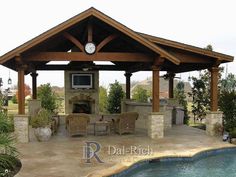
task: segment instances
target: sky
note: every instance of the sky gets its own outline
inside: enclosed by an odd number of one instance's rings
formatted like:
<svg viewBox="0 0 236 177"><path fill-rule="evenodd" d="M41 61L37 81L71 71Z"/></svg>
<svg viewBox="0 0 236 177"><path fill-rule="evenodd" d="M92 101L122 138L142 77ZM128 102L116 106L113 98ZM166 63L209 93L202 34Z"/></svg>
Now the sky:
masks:
<svg viewBox="0 0 236 177"><path fill-rule="evenodd" d="M213 50L219 52L231 55L236 57L236 25L235 21L236 13L236 0L177 0L179 1L171 0L107 0L47 0L34 1L30 0L8 0L0 2L0 56L40 34L77 14L82 12L90 7L94 7L121 23L135 31L141 32L160 37L200 47L205 47L209 44L213 45ZM52 83L50 85L64 86L64 72L54 71L47 72L39 72L38 80L38 84ZM125 81L124 72L100 72L100 85L107 86L117 80L123 84ZM4 88L8 87L7 82L10 73L13 84L17 84L17 73L0 65L0 76L3 80ZM151 76L151 72L138 72L133 74L131 80L143 80ZM186 80L190 76L198 76L199 72L181 73L182 80ZM228 72L236 74L236 61L228 64ZM26 84L31 85L31 77L26 75Z"/></svg>

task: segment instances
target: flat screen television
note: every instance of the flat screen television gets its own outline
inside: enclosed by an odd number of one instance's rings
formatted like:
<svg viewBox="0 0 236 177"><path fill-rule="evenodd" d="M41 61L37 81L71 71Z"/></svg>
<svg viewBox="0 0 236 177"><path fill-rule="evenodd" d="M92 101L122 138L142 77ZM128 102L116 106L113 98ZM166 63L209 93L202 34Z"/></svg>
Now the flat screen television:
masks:
<svg viewBox="0 0 236 177"><path fill-rule="evenodd" d="M82 73L84 74L80 73L82 74L74 74L70 75L72 76L72 88L75 89L89 89L93 88L93 74L86 74Z"/></svg>

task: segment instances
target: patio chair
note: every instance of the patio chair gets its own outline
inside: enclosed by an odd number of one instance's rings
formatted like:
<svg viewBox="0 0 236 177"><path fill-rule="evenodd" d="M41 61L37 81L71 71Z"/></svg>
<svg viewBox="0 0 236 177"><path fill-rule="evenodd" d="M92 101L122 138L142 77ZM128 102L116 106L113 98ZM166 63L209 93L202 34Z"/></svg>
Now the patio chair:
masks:
<svg viewBox="0 0 236 177"><path fill-rule="evenodd" d="M135 122L138 118L138 116L139 116L137 112L128 112L120 114L120 116L116 119L115 124L115 131L121 135L121 134L126 133L134 133L135 131Z"/></svg>
<svg viewBox="0 0 236 177"><path fill-rule="evenodd" d="M83 135L87 136L88 128L89 123L90 119L89 115L84 113L79 113L77 114L71 114L66 117L66 128L70 136L77 135Z"/></svg>

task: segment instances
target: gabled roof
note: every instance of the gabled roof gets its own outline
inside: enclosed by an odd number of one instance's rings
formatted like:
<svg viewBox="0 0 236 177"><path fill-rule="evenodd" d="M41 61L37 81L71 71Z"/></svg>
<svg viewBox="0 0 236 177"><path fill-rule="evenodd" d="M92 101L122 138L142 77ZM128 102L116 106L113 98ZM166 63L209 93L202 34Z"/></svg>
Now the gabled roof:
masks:
<svg viewBox="0 0 236 177"><path fill-rule="evenodd" d="M186 44L170 40L154 36L148 35L149 34L140 33L136 32L141 35L150 41L156 44L161 45L167 46L180 49L191 52L207 56L219 59L220 60L224 60L230 62L232 62L234 58L233 56L228 55L212 51L201 48Z"/></svg>
<svg viewBox="0 0 236 177"><path fill-rule="evenodd" d="M11 51L0 57L0 64L2 64L7 61L12 59L18 55L45 41L46 40L51 37L65 30L74 25L87 18L91 16L94 16L99 19L113 27L117 29L126 35L130 37L140 43L154 52L169 60L173 63L178 65L179 63L180 65L180 60L176 57L166 51L141 35L137 33L125 26L92 7L85 11L60 24L53 28L49 30L29 41Z"/></svg>

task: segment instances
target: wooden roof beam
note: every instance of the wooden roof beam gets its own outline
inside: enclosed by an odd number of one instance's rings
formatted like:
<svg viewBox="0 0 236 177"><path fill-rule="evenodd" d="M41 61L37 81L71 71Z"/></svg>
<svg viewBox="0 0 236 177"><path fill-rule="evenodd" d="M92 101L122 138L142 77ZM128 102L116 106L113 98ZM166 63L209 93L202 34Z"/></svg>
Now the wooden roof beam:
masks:
<svg viewBox="0 0 236 177"><path fill-rule="evenodd" d="M119 36L115 34L112 35L107 36L101 43L100 41L100 43L97 47L97 52L98 52L106 45L113 40Z"/></svg>
<svg viewBox="0 0 236 177"><path fill-rule="evenodd" d="M93 40L93 29L91 21L89 21L88 26L88 42L92 42Z"/></svg>
<svg viewBox="0 0 236 177"><path fill-rule="evenodd" d="M83 46L78 39L77 39L70 34L66 32L62 34L64 35L63 36L74 44L83 52L84 52L84 47Z"/></svg>
<svg viewBox="0 0 236 177"><path fill-rule="evenodd" d="M93 55L87 55L86 53L82 52L40 52L36 53L33 53L29 56L25 56L24 59L30 61L106 61L131 62L153 62L153 57L149 55L141 53L132 53L106 52L102 52L96 53Z"/></svg>

